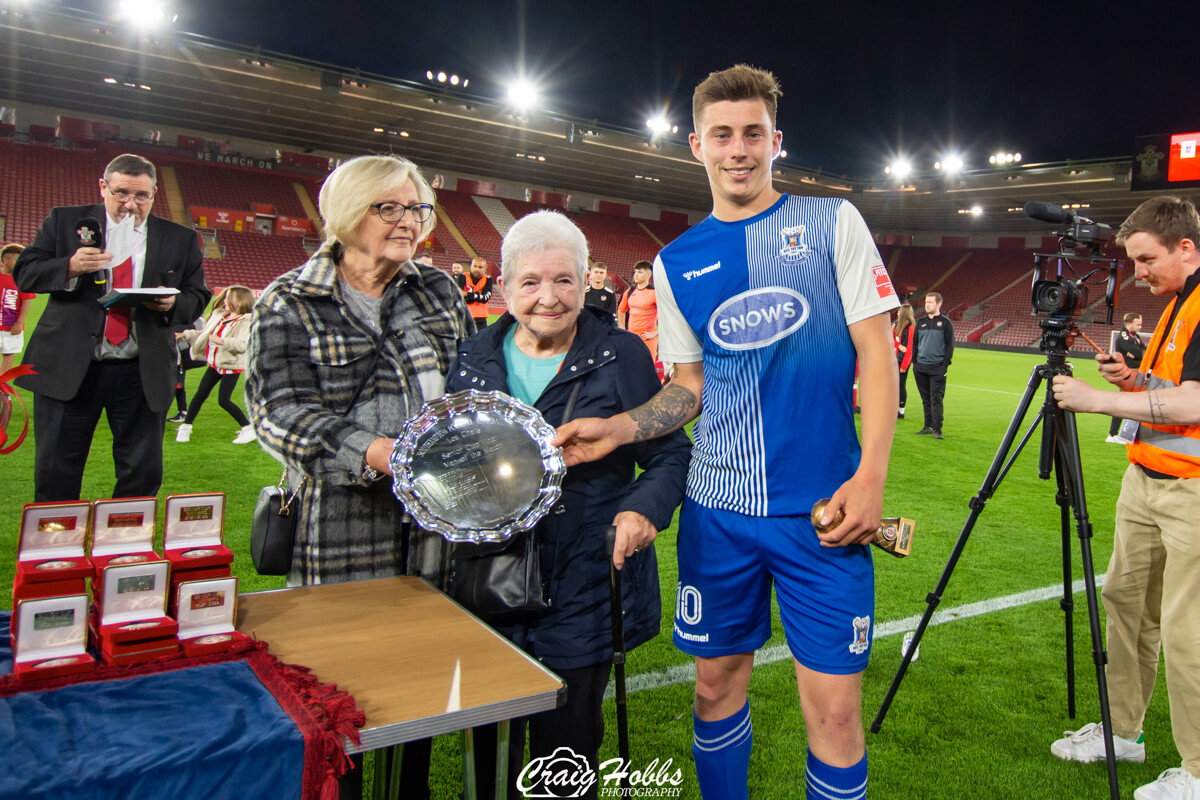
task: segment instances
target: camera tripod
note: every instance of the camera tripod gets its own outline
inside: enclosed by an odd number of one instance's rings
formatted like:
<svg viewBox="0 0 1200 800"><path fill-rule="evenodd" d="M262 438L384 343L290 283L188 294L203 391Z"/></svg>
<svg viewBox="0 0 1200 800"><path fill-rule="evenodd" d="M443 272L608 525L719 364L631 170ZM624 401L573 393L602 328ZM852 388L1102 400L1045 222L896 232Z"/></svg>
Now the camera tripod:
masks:
<svg viewBox="0 0 1200 800"><path fill-rule="evenodd" d="M1069 514L1073 509L1080 546L1104 741L1111 800L1119 800L1119 794L1105 670L1106 656L1103 645L1091 547L1092 528L1087 511L1075 414L1059 407L1053 395L1052 382L1054 376L1072 374L1065 360L1075 332L1074 321L1055 318L1043 318L1039 324L1042 330L1041 349L1047 353L1046 362L1034 368L1024 393L979 491L968 503L971 511L935 589L926 597L927 607L870 730L878 732L927 627L939 603L979 516L1037 427L1042 424L1039 477L1045 481L1053 471L1057 484L1056 502L1060 508L1062 541L1063 595L1060 605L1065 615L1066 672L1069 716L1075 718L1073 615ZM1009 458L1015 439L1037 391L1045 382L1045 400L1037 416Z"/></svg>

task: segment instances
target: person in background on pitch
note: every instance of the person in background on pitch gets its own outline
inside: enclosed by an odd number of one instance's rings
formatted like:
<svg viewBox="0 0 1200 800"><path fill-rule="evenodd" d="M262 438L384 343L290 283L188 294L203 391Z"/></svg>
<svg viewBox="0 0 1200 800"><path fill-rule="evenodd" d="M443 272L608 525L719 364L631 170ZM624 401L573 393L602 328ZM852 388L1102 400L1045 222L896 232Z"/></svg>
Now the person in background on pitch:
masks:
<svg viewBox="0 0 1200 800"><path fill-rule="evenodd" d="M1124 359L1125 364L1135 371L1140 369L1141 362L1147 348L1139 335L1142 328L1142 316L1135 312L1128 312L1123 319L1123 329L1116 339L1115 349ZM1106 439L1107 443L1129 444L1118 436L1122 422L1120 417L1114 416L1111 422L1109 433Z"/></svg>
<svg viewBox="0 0 1200 800"><path fill-rule="evenodd" d="M676 551L679 562L674 644L697 658L693 754L701 792L708 800L747 798L753 731L748 693L754 654L771 636L770 596L773 585L794 665L807 737L806 794L811 799L861 800L867 794L867 757L861 715L862 678L869 656L875 596L870 541L880 521L898 399L890 313L899 303L867 225L853 205L844 199L785 196L772 187L772 162L779 154L783 135L775 126L779 86L771 72L740 65L711 75L694 90L691 150L705 166L713 201L713 214L664 248L654 263L662 354L676 365L676 377L642 407L604 419L577 419L559 428L557 437L568 466L600 458L616 447L673 432L698 416ZM862 445L858 440L850 396L856 356L861 367ZM748 308L772 310L753 327L742 325ZM815 501L831 496L821 520L810 519ZM800 320L796 298L807 299L809 316ZM813 522L833 528L818 534Z"/></svg>
<svg viewBox="0 0 1200 800"><path fill-rule="evenodd" d="M112 455L117 478L112 497L156 496L162 481L162 452L166 417L176 386L177 349L172 326L193 321L206 306L212 294L205 284L201 252L195 230L151 215L157 187L155 165L141 156L126 153L110 161L98 183L102 204L52 209L32 243L18 256L13 275L20 290L49 294L47 305L25 351L24 361L38 372L16 379L17 385L34 393L35 501L78 500L92 438L103 413L113 436ZM114 287L175 290L172 294L153 295L130 308L104 308L97 300ZM114 231L129 244L126 256L120 263L94 244L112 243ZM83 243L86 221L97 222L103 231L102 242Z"/></svg>
<svg viewBox="0 0 1200 800"><path fill-rule="evenodd" d="M477 257L472 260L470 267L470 274L465 276L463 292L467 302L467 306L474 321L476 331L481 330L488 325L489 313L489 304L494 288L493 280L487 272L487 260Z"/></svg>
<svg viewBox="0 0 1200 800"><path fill-rule="evenodd" d="M943 407L947 373L952 359L954 347L954 334L952 322L940 312L943 302L942 294L930 291L925 298L926 316L916 323L914 368L916 383L922 399L924 423L918 434L931 434L936 439L943 439Z"/></svg>
<svg viewBox="0 0 1200 800"><path fill-rule="evenodd" d="M1106 618L1107 680L1115 757L1140 763L1147 758L1142 726L1156 681L1160 650L1164 653L1172 732L1182 762L1136 790L1134 800L1197 800L1200 796L1200 607L1200 542L1195 521L1200 517L1200 334L1200 217L1190 200L1162 195L1142 203L1119 227L1115 239L1133 261L1136 278L1148 282L1154 296L1174 295L1157 325L1139 370L1131 369L1120 352L1096 355L1101 375L1121 391L1103 391L1071 376L1054 376L1053 391L1058 406L1074 412L1107 414L1139 423L1127 448L1129 461L1117 502L1113 551L1102 591ZM1085 762L1106 760L1102 726L1092 723L1051 744L1051 752L1061 759Z"/></svg>
<svg viewBox="0 0 1200 800"><path fill-rule="evenodd" d="M240 431L233 440L233 444L245 444L255 440L254 429L243 411L232 399L232 394L245 368L245 353L250 329L250 312L254 304L254 295L248 287L235 285L225 289L219 305L215 304L207 322L201 331L189 330L175 335L190 344L190 355L195 359L203 358L207 366L183 422L177 431L176 442L185 443L190 441L194 422L213 387L219 386L218 400L220 405L239 425Z"/></svg>
<svg viewBox="0 0 1200 800"><path fill-rule="evenodd" d="M915 349L914 345L915 319L911 305L906 302L900 306L896 321L893 326L899 375L899 398L898 419L904 419L907 396L907 379Z"/></svg>
<svg viewBox="0 0 1200 800"><path fill-rule="evenodd" d="M465 284L466 278L463 266L461 262L456 261L451 264L451 277L460 290L461 291L465 292Z"/></svg>
<svg viewBox="0 0 1200 800"><path fill-rule="evenodd" d="M584 296L584 306L599 309L611 315L615 321L617 310L617 299L616 294L607 282L607 266L602 262L594 262L588 273L588 284Z"/></svg>
<svg viewBox="0 0 1200 800"><path fill-rule="evenodd" d="M4 246L0 251L0 376L12 367L16 355L20 354L24 347L24 327L29 308L29 301L36 297L35 294L20 291L11 277L13 267L20 252L24 249L22 245L13 243Z"/></svg>
<svg viewBox="0 0 1200 800"><path fill-rule="evenodd" d="M618 324L641 338L649 349L654 360L658 362L658 312L657 297L652 278L652 265L647 261L637 261L633 268L633 277L634 285L625 292L618 307Z"/></svg>

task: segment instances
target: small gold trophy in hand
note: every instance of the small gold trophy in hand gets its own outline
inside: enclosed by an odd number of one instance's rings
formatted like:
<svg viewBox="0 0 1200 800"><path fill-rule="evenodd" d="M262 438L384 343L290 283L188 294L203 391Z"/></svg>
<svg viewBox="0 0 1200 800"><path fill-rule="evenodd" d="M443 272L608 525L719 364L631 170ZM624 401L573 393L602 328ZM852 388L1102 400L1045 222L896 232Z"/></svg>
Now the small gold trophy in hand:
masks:
<svg viewBox="0 0 1200 800"><path fill-rule="evenodd" d="M872 543L881 549L896 557L902 557L910 555L915 524L913 520L905 518L886 518L875 532ZM844 515L841 509L838 510L829 524L824 526L820 525L820 518L831 498L823 498L814 504L811 515L813 525L816 530L823 533L834 529L843 521Z"/></svg>

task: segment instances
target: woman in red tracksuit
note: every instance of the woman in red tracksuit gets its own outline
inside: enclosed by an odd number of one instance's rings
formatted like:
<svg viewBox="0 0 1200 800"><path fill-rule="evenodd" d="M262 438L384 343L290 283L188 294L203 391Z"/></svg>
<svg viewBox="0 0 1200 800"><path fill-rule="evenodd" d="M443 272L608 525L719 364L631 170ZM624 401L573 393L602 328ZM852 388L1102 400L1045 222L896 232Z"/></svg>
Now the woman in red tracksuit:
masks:
<svg viewBox="0 0 1200 800"><path fill-rule="evenodd" d="M897 319L893 326L893 330L899 373L899 403L898 418L904 419L907 393L906 387L908 371L912 361L914 349L913 342L915 327L915 318L910 303L905 303L900 306Z"/></svg>

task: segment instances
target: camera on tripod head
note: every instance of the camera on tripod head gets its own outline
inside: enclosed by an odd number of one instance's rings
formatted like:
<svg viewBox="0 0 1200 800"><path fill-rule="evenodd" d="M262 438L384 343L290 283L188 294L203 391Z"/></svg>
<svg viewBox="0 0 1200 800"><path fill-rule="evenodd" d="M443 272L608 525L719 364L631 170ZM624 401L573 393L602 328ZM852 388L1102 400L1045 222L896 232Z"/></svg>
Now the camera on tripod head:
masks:
<svg viewBox="0 0 1200 800"><path fill-rule="evenodd" d="M1071 210L1052 203L1031 201L1024 206L1025 213L1031 218L1055 224L1065 224L1065 228L1052 232L1059 237L1059 252L1054 254L1035 253L1035 269L1032 290L1032 302L1035 313L1048 317L1075 321L1088 307L1088 285L1105 284L1106 324L1111 324L1119 288L1118 265L1116 259L1104 258L1101 254L1113 235L1111 227L1077 215ZM1081 276L1075 274L1072 259L1085 259L1092 265L1106 265L1091 270ZM1075 250L1080 247L1088 247L1088 256L1079 256ZM1072 275L1063 275L1067 269Z"/></svg>

